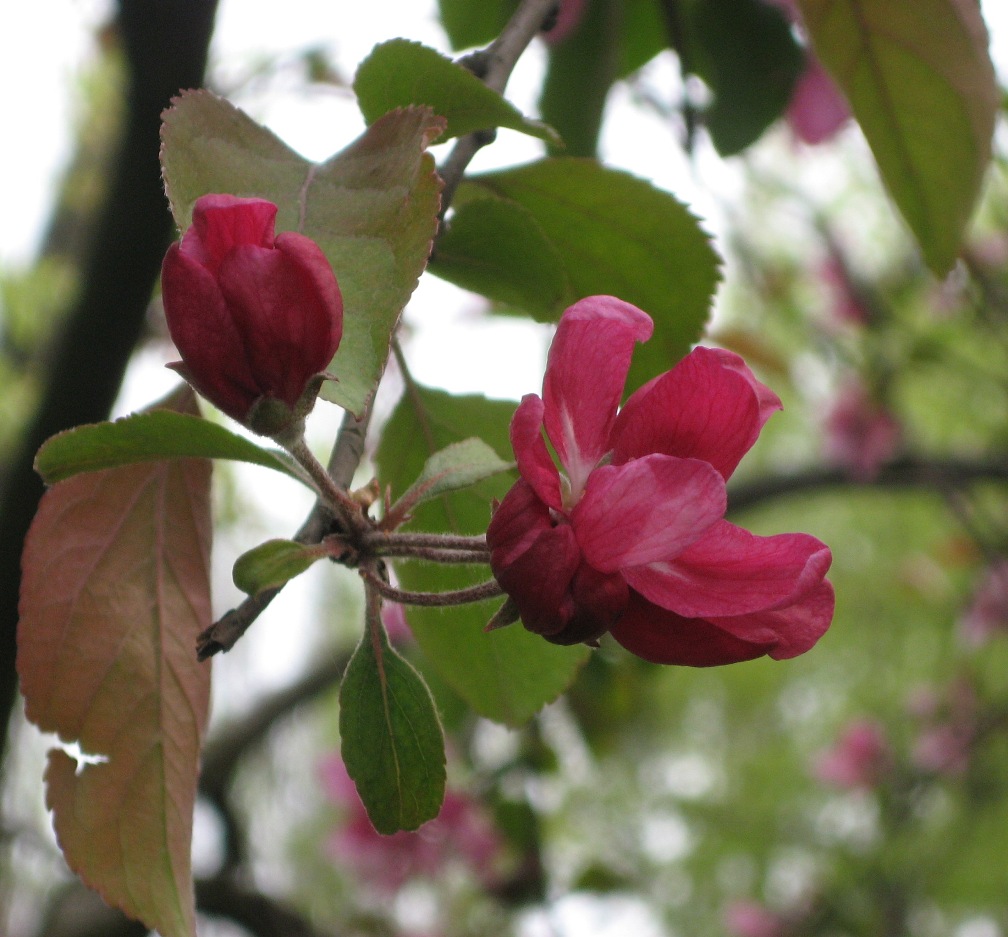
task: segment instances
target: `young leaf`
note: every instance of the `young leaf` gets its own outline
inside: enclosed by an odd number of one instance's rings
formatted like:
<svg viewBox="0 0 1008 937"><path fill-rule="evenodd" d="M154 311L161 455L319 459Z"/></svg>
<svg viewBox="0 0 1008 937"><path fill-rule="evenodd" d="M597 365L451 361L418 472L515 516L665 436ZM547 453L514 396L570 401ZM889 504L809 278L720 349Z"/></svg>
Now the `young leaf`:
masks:
<svg viewBox="0 0 1008 937"><path fill-rule="evenodd" d="M241 555L236 561L233 568L233 581L238 588L251 595L269 588L279 587L304 572L317 561L332 554L326 543L307 545L284 539L273 539L259 545Z"/></svg>
<svg viewBox="0 0 1008 937"><path fill-rule="evenodd" d="M404 39L394 39L377 46L358 68L354 81L354 88L363 117L369 124L393 109L410 105L425 105L448 120L444 137L449 138L488 128L507 127L557 144L561 142L555 131L540 121L529 119L499 94L489 88L468 69L424 45Z"/></svg>
<svg viewBox="0 0 1008 937"><path fill-rule="evenodd" d="M569 301L593 294L612 294L641 307L655 319L655 338L636 350L629 385L635 387L669 367L685 354L702 333L718 277L718 258L696 219L674 196L626 173L610 169L590 160L560 158L542 160L516 168L474 176L460 187L460 196L467 201L497 196L520 206L532 219L560 262L571 292L563 295L551 318L557 319ZM439 256L432 262L431 271L461 285L480 285L489 296L520 293L524 249L516 237L493 241L486 227L468 221L454 242L448 264L442 267ZM474 265L480 265L480 281L457 275L467 255ZM468 246L463 239L467 231L472 239Z"/></svg>
<svg viewBox="0 0 1008 937"><path fill-rule="evenodd" d="M517 7L517 0L482 0L478 3L474 3L470 0L438 0L440 19L453 49L457 50L489 43L498 36Z"/></svg>
<svg viewBox="0 0 1008 937"><path fill-rule="evenodd" d="M28 719L97 759L79 762L61 749L49 752L46 803L53 812L55 831L68 865L109 903L167 937L195 937L190 847L200 747L209 705L210 667L195 658L196 635L210 624L209 567L210 531L209 495L210 461L185 459L128 465L75 476L47 490L26 540L23 561L17 664Z"/></svg>
<svg viewBox="0 0 1008 937"><path fill-rule="evenodd" d="M503 461L491 447L478 438L469 438L448 446L428 458L418 478L390 509L390 514L404 515L413 510L416 505L451 491L466 487L513 468L514 463Z"/></svg>
<svg viewBox="0 0 1008 937"><path fill-rule="evenodd" d="M883 182L921 247L927 265L940 276L952 267L991 156L991 141L998 104L997 84L988 51L988 38L978 5L972 0L917 0L911 3L894 3L887 0L798 0L806 25L817 53L847 97L875 157Z"/></svg>
<svg viewBox="0 0 1008 937"><path fill-rule="evenodd" d="M342 758L377 832L390 835L400 830L413 830L437 815L443 801L446 777L444 743L441 727L429 690L413 667L392 649L382 627L368 627L345 672L340 691L340 727Z"/></svg>
<svg viewBox="0 0 1008 937"><path fill-rule="evenodd" d="M311 164L234 106L204 90L182 93L165 113L162 131L162 167L173 214L180 229L188 227L195 198L210 192L264 197L278 204L277 230L299 230L318 242L335 270L344 301L344 329L340 347L329 369L339 380L325 383L321 396L360 415L383 373L392 331L426 264L437 223L441 184L426 146L444 130L444 121L426 108L407 108L384 115L351 145L322 164Z"/></svg>
<svg viewBox="0 0 1008 937"><path fill-rule="evenodd" d="M483 716L511 725L521 725L566 689L589 652L583 646L561 647L549 643L517 624L488 634L483 630L500 603L500 599L448 609L408 608L409 623L427 662L464 699ZM408 485L423 469L426 453L416 440L425 440L431 453L476 432L498 452L509 452L508 427L515 404L475 396L457 397L435 390L417 388L402 398L386 427L376 457L380 478L394 489ZM420 505L409 529L476 534L486 532L492 498L502 498L513 479L503 474ZM443 591L473 585L487 577L486 570L436 564L400 563L396 574L404 588L425 591Z"/></svg>
<svg viewBox="0 0 1008 937"><path fill-rule="evenodd" d="M147 461L180 457L195 457L237 460L270 468L303 481L303 474L284 453L262 448L249 440L198 416L165 409L137 413L113 422L84 425L59 433L45 442L36 455L35 469L49 485L78 474Z"/></svg>

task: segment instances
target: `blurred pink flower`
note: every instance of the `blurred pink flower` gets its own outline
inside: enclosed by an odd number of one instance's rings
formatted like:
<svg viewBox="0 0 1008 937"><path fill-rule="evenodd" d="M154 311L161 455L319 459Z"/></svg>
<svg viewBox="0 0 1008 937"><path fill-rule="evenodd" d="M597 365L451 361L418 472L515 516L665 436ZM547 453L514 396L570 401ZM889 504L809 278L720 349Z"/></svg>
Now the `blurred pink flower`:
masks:
<svg viewBox="0 0 1008 937"><path fill-rule="evenodd" d="M381 617L389 640L393 645L401 645L411 640L413 636L408 624L403 606L393 602L385 602L382 607Z"/></svg>
<svg viewBox="0 0 1008 937"><path fill-rule="evenodd" d="M965 642L970 645L976 647L983 645L995 635L1008 633L1008 560L1003 559L988 567L976 590L968 607L959 620L959 631Z"/></svg>
<svg viewBox="0 0 1008 937"><path fill-rule="evenodd" d="M724 911L724 927L734 937L785 937L789 929L789 922L784 916L767 908L757 901L744 899L731 902Z"/></svg>
<svg viewBox="0 0 1008 937"><path fill-rule="evenodd" d="M908 708L923 724L912 747L911 758L915 765L922 770L950 777L959 777L967 771L977 731L978 701L973 687L964 680L957 680L941 693L918 691L912 698Z"/></svg>
<svg viewBox="0 0 1008 937"><path fill-rule="evenodd" d="M551 45L561 43L574 33L582 20L587 4L587 0L559 0L558 9L554 25L542 35L545 41Z"/></svg>
<svg viewBox="0 0 1008 937"><path fill-rule="evenodd" d="M826 458L844 467L857 479L870 480L875 477L884 463L895 456L902 442L902 427L896 417L878 401L873 399L860 381L848 381L842 386L832 409L826 416L824 449Z"/></svg>
<svg viewBox="0 0 1008 937"><path fill-rule="evenodd" d="M838 248L834 248L819 267L819 277L830 293L832 301L829 310L831 320L837 324L863 326L868 324L872 316L871 312L861 297L842 256Z"/></svg>
<svg viewBox="0 0 1008 937"><path fill-rule="evenodd" d="M452 862L464 862L482 882L488 883L492 880L495 863L502 847L502 839L479 803L465 794L448 790L439 816L414 832L401 832L385 837L375 830L339 755L333 754L322 761L319 768L321 782L330 800L345 811L344 821L328 840L328 853L335 860L353 868L359 879L381 892L394 893L412 878L436 876Z"/></svg>
<svg viewBox="0 0 1008 937"><path fill-rule="evenodd" d="M874 789L893 771L893 755L885 730L881 725L871 720L861 719L850 723L832 747L820 753L813 763L812 773L820 781L843 789Z"/></svg>

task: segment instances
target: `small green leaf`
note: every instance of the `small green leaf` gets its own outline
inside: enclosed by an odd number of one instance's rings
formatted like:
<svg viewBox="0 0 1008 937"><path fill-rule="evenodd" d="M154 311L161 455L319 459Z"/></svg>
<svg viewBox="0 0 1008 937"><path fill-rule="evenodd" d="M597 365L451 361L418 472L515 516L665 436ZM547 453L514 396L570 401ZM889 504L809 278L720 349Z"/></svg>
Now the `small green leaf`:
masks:
<svg viewBox="0 0 1008 937"><path fill-rule="evenodd" d="M425 105L448 120L444 138L456 137L478 130L496 127L506 127L558 144L560 140L556 132L542 122L529 119L500 95L489 88L469 70L428 47L405 39L394 39L377 46L359 66L354 81L354 88L363 117L369 124L393 109L410 105Z"/></svg>
<svg viewBox="0 0 1008 937"><path fill-rule="evenodd" d="M469 438L447 446L429 458L417 479L393 506L392 511L405 509L410 510L418 504L449 492L470 486L514 467L514 463L502 460L493 449L479 438Z"/></svg>
<svg viewBox="0 0 1008 937"><path fill-rule="evenodd" d="M689 7L696 70L713 92L714 100L704 112L704 120L716 148L723 156L738 153L757 140L785 109L796 81L804 66L804 56L780 10L762 0L705 0Z"/></svg>
<svg viewBox="0 0 1008 937"><path fill-rule="evenodd" d="M323 543L309 546L291 540L273 539L257 546L243 554L236 561L233 568L233 581L238 588L251 595L267 589L279 587L306 570L317 561L330 555L330 549Z"/></svg>
<svg viewBox="0 0 1008 937"><path fill-rule="evenodd" d="M986 29L975 0L918 0L902 4L887 0L799 0L806 26L817 53L847 97L875 157L884 184L919 243L928 266L938 275L946 274L954 262L991 156L991 142L999 100Z"/></svg>
<svg viewBox="0 0 1008 937"><path fill-rule="evenodd" d="M414 668L391 648L381 626L367 629L344 674L340 692L340 729L343 760L376 830L388 836L400 830L412 830L437 816L443 801L446 777L444 743L440 724L429 689Z"/></svg>
<svg viewBox="0 0 1008 937"><path fill-rule="evenodd" d="M329 370L339 380L324 384L321 396L360 415L374 391L386 364L390 337L425 265L437 224L441 184L426 146L443 130L444 121L425 108L409 108L385 115L349 146L322 164L310 163L237 108L204 90L182 93L165 113L162 131L162 168L174 219L181 229L188 227L196 198L209 192L264 197L278 204L277 231L297 230L317 241L335 271L344 302L343 337Z"/></svg>
<svg viewBox="0 0 1008 937"><path fill-rule="evenodd" d="M155 410L128 416L115 421L79 426L51 437L38 451L34 467L48 485L78 474L147 461L185 457L199 457L235 460L263 466L303 480L303 475L284 453L265 449L223 427L194 415L166 410Z"/></svg>

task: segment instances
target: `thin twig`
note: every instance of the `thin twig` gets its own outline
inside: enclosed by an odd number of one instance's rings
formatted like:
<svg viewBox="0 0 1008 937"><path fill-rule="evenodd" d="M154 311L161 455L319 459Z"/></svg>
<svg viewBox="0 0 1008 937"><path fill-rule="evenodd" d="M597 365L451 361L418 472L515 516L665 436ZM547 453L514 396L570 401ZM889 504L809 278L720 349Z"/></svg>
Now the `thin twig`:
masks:
<svg viewBox="0 0 1008 937"><path fill-rule="evenodd" d="M406 551L423 549L444 550L456 550L489 554L485 535L468 536L421 533L384 533L376 532L367 534L361 540L362 547L377 552L395 551L399 555L405 555Z"/></svg>
<svg viewBox="0 0 1008 937"><path fill-rule="evenodd" d="M504 594L502 588L495 579L471 587L441 593L418 592L400 589L389 584L371 570L363 568L359 571L361 576L375 591L388 600L402 604L432 607L443 607L474 603L499 596Z"/></svg>

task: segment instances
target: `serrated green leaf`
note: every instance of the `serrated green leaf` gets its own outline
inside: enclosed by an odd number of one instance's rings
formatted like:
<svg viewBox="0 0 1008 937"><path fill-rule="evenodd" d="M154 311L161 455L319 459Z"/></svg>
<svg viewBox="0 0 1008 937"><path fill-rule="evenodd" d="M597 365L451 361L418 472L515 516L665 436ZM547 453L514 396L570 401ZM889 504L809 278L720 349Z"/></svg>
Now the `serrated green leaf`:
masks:
<svg viewBox="0 0 1008 937"><path fill-rule="evenodd" d="M872 150L884 184L919 243L927 264L938 276L948 272L955 260L991 155L991 141L998 104L997 84L988 50L988 36L977 4L971 0L916 0L912 3L897 3L890 0L799 0L805 24L820 58L844 92Z"/></svg>
<svg viewBox="0 0 1008 937"><path fill-rule="evenodd" d="M53 484L77 474L141 462L182 457L198 457L235 460L263 466L303 481L303 475L284 453L265 449L223 427L193 415L165 410L156 410L131 415L112 422L82 425L53 436L40 448L36 456L35 468L47 484Z"/></svg>
<svg viewBox="0 0 1008 937"><path fill-rule="evenodd" d="M566 689L589 652L584 646L559 648L516 624L487 634L482 630L500 603L500 599L447 609L409 608L406 613L428 666L434 667L448 684L482 716L512 725L522 724ZM416 393L404 396L387 424L376 457L380 477L395 488L406 485L422 471L426 453L478 432L498 453L509 452L508 427L515 404L475 396L457 397L435 390L416 388ZM409 527L414 530L478 534L486 531L492 498L502 498L514 478L504 474L420 505ZM426 591L442 591L472 585L487 578L486 569L403 562L397 565L398 579L405 588ZM426 439L427 449L417 442Z"/></svg>
<svg viewBox="0 0 1008 937"><path fill-rule="evenodd" d="M557 319L569 302L593 294L615 295L642 308L656 320L655 337L636 351L628 387L632 388L674 364L702 334L718 277L718 258L693 214L670 194L628 174L601 166L593 160L561 158L542 160L513 169L474 176L459 189L465 204L491 195L514 202L528 213L552 248L551 258L558 258L570 291L553 310L550 318ZM478 244L469 251L484 260L482 288L488 295L520 294L522 270L513 237L496 244L477 228ZM459 265L442 267L436 257L430 271L454 282ZM488 282L498 273L502 279L498 284ZM460 256L466 247L456 246Z"/></svg>
<svg viewBox="0 0 1008 937"><path fill-rule="evenodd" d="M499 94L489 88L469 70L429 47L404 39L394 39L377 46L359 66L354 81L354 88L363 117L369 124L393 109L413 105L425 105L447 120L445 139L488 128L507 127L557 144L561 141L555 131L540 121L529 119Z"/></svg>
<svg viewBox="0 0 1008 937"><path fill-rule="evenodd" d="M240 556L233 566L233 580L236 586L250 596L266 589L279 587L306 570L317 561L331 554L325 544L307 545L284 539L274 539L258 545Z"/></svg>
<svg viewBox="0 0 1008 937"><path fill-rule="evenodd" d="M449 224L439 239L436 252L431 261L431 272L460 286L481 294L495 301L523 309L540 321L555 321L559 311L574 301L573 289L568 280L561 255L539 226L531 213L517 202L496 198L474 198L456 205Z"/></svg>
<svg viewBox="0 0 1008 937"><path fill-rule="evenodd" d="M443 801L446 777L444 743L441 727L429 690L413 667L391 648L381 627L366 631L346 670L340 689L340 727L342 756L348 773L354 781L375 830L388 836L400 830L412 830L437 816Z"/></svg>
<svg viewBox="0 0 1008 937"><path fill-rule="evenodd" d="M437 224L441 184L426 146L443 130L444 121L425 108L409 108L385 115L349 146L322 164L310 163L237 108L204 90L181 94L165 114L162 130L162 167L173 215L181 230L189 226L193 204L199 196L210 192L267 198L278 205L277 230L297 230L313 238L324 251L337 276L344 302L343 338L329 369L339 380L324 384L321 396L360 415L384 371L391 335L426 263Z"/></svg>
<svg viewBox="0 0 1008 937"><path fill-rule="evenodd" d="M716 148L723 156L738 153L757 140L786 108L794 85L804 65L804 56L780 10L762 0L703 0L688 8L695 69L711 89L715 99L704 111L704 120Z"/></svg>
<svg viewBox="0 0 1008 937"><path fill-rule="evenodd" d="M393 512L406 505L410 511L417 505L452 491L470 486L514 467L514 462L504 462L489 445L476 437L453 443L429 457L416 481L407 489L392 508Z"/></svg>

